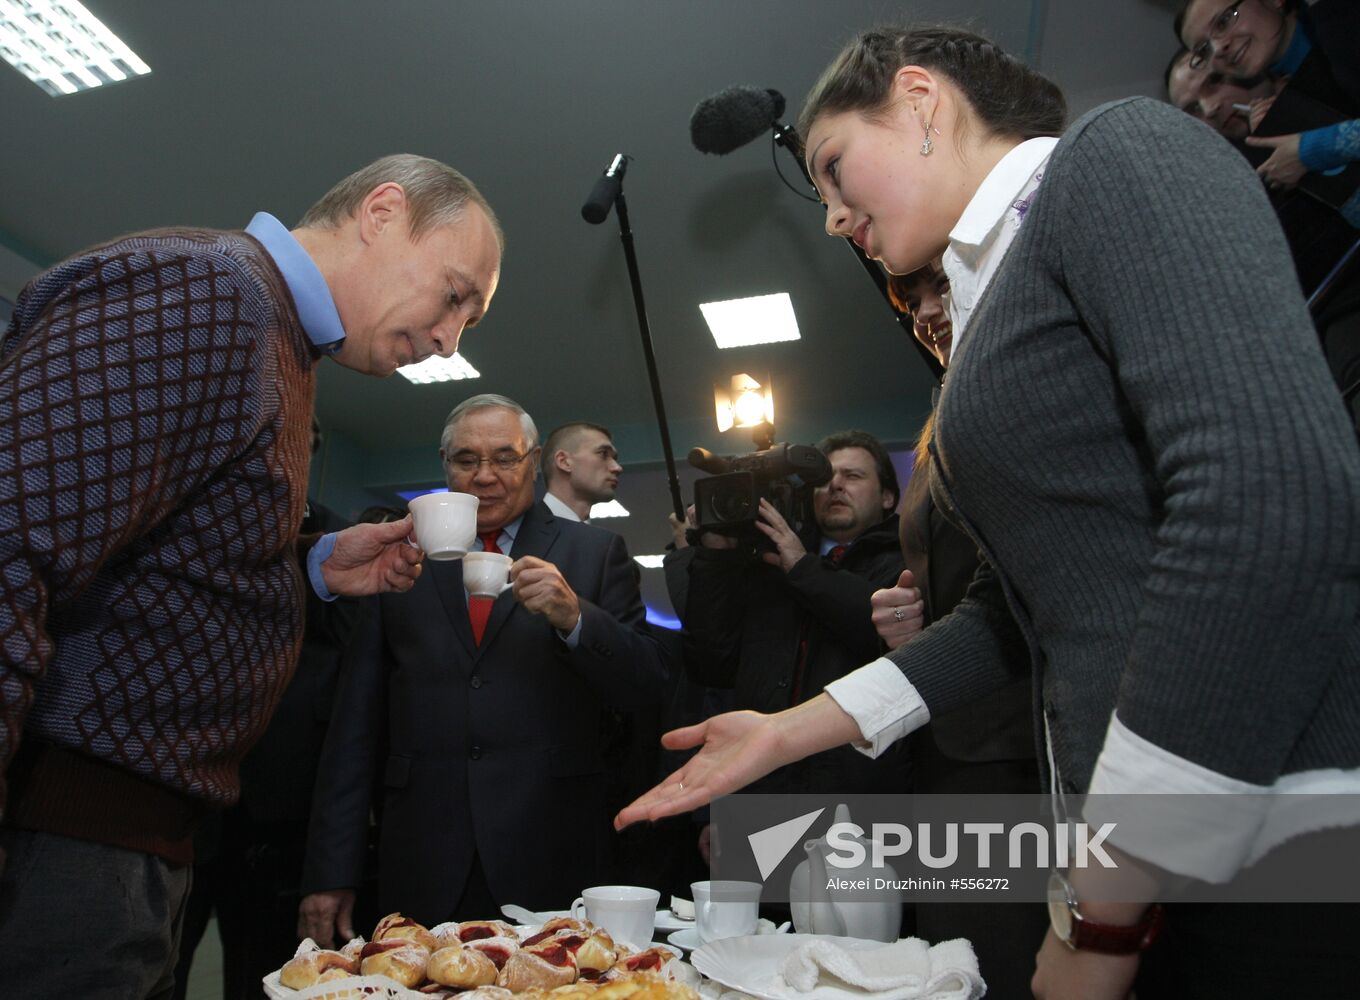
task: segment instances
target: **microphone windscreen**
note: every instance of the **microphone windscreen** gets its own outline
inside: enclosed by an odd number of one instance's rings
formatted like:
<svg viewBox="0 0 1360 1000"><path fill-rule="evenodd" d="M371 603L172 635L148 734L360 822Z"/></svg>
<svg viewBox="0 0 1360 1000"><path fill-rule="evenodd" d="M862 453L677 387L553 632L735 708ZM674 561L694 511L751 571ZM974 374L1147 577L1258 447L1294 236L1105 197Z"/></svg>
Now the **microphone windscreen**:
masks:
<svg viewBox="0 0 1360 1000"><path fill-rule="evenodd" d="M606 174L598 178L581 210L582 218L590 224L600 224L606 219L619 193L622 179L620 175L611 176Z"/></svg>
<svg viewBox="0 0 1360 1000"><path fill-rule="evenodd" d="M737 86L728 88L700 102L695 108L690 120L691 139L696 149L705 153L726 154L755 139L768 130L783 111L785 102L783 96L776 91L748 86Z"/></svg>

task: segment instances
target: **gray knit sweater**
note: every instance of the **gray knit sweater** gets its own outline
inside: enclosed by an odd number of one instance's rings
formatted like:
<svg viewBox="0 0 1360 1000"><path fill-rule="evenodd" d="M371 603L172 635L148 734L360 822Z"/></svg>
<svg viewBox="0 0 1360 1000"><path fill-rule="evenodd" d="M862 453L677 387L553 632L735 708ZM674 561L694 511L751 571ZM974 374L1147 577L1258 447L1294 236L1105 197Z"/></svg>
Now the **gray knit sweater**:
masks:
<svg viewBox="0 0 1360 1000"><path fill-rule="evenodd" d="M1064 789L1088 788L1111 718L1157 748L1232 780L1273 787L1285 774L1360 766L1360 459L1298 288L1284 241L1260 185L1238 153L1200 123L1156 101L1135 99L1100 107L1075 123L1055 149L1028 215L956 350L938 408L932 489L973 535L990 562L958 609L891 656L935 713L975 698L1007 679L1004 605L1008 601L1035 661L1036 692Z"/></svg>

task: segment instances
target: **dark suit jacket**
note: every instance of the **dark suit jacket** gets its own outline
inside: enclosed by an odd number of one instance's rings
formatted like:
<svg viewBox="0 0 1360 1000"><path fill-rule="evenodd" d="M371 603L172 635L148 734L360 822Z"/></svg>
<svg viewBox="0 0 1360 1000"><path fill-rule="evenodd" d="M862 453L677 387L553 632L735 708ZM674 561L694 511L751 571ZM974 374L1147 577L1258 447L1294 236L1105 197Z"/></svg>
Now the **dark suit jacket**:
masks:
<svg viewBox="0 0 1360 1000"><path fill-rule="evenodd" d="M383 800L379 878L380 906L429 923L447 919L460 898L476 851L495 899L541 909L565 906L601 873L612 835L601 752L602 706L630 709L654 703L661 695L666 670L664 655L645 627L645 614L623 539L602 529L557 518L536 502L523 520L511 556L534 555L554 563L580 598L583 619L578 647L570 650L544 617L527 612L508 592L497 598L480 648L473 641L459 562L430 562L410 593L381 596L358 636L344 670L318 779L303 890L355 887L360 879L372 788L380 781Z"/></svg>

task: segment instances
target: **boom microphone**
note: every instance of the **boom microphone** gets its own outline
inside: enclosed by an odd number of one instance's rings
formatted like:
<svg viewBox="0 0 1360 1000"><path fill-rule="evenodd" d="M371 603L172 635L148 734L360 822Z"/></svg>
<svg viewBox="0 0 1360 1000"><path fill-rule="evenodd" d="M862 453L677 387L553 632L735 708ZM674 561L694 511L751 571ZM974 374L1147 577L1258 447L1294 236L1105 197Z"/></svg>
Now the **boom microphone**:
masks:
<svg viewBox="0 0 1360 1000"><path fill-rule="evenodd" d="M693 144L700 152L724 155L757 138L770 129L784 112L786 103L784 96L775 90L735 85L699 102L690 118L690 131Z"/></svg>
<svg viewBox="0 0 1360 1000"><path fill-rule="evenodd" d="M619 194L627 163L627 157L620 152L613 159L602 175L596 182L588 198L581 208L582 218L590 224L600 224L606 219Z"/></svg>

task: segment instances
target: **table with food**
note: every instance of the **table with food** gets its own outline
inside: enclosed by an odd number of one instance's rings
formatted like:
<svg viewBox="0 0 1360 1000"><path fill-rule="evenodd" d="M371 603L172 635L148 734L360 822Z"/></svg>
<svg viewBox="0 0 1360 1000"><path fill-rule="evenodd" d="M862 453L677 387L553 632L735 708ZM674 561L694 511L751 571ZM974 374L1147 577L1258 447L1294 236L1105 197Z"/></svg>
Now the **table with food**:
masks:
<svg viewBox="0 0 1360 1000"><path fill-rule="evenodd" d="M358 937L337 950L323 949L308 938L289 961L263 981L269 1000L450 1000L780 1000L976 1000L986 992L971 945L965 939L932 945L919 939L879 940L788 931L758 917L755 901L705 902L696 883L700 904L673 898L671 909L655 910L658 892L634 887L595 887L566 911L536 914L511 905L504 909L517 923L492 918L425 926L397 912L380 919L369 938ZM667 936L669 944L651 940L654 934Z"/></svg>

